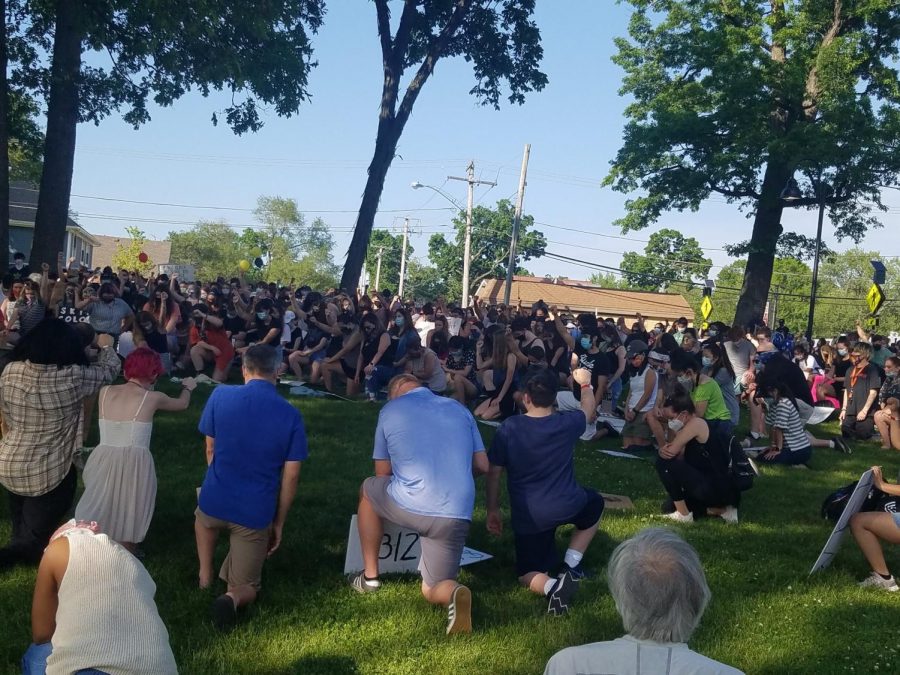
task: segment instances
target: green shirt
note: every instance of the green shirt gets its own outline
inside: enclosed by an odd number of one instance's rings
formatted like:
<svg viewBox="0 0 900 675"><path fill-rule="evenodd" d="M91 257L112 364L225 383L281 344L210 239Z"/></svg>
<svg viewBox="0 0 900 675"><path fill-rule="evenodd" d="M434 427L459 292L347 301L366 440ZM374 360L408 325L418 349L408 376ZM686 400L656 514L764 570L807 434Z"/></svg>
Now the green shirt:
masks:
<svg viewBox="0 0 900 675"><path fill-rule="evenodd" d="M894 355L888 348L882 346L880 349L874 350L873 348L873 354L870 360L870 362L878 366L883 369L887 358Z"/></svg>
<svg viewBox="0 0 900 675"><path fill-rule="evenodd" d="M696 404L703 401L707 402L707 406L703 418L710 421L717 420L731 421L730 413L727 408L720 388L717 382L713 380L709 380L694 387L691 393L692 400Z"/></svg>

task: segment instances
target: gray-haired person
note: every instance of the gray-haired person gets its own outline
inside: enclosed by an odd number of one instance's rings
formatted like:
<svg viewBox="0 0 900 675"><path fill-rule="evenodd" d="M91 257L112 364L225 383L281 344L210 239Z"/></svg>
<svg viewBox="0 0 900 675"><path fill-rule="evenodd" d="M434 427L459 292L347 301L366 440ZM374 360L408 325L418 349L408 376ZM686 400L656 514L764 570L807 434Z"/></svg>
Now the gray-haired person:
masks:
<svg viewBox="0 0 900 675"><path fill-rule="evenodd" d="M711 596L699 558L695 550L676 533L667 529L649 528L620 544L610 558L607 575L610 591L626 632L626 636L607 642L601 642L564 649L553 656L546 666L545 675L569 675L595 673L617 675L741 675L741 671L708 658L688 648L687 642L696 629Z"/></svg>

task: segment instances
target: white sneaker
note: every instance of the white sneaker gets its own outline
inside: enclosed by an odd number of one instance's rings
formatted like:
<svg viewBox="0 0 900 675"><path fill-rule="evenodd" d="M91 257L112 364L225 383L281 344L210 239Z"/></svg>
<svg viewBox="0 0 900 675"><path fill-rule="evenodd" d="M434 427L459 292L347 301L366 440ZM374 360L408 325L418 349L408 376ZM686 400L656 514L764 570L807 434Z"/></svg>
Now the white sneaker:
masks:
<svg viewBox="0 0 900 675"><path fill-rule="evenodd" d="M694 518L692 513L688 513L687 515L681 515L677 510L668 514L664 514L663 517L680 523L694 523Z"/></svg>
<svg viewBox="0 0 900 675"><path fill-rule="evenodd" d="M892 575L887 579L885 579L873 571L865 580L859 583L859 586L863 588L879 588L889 592L897 592L900 588Z"/></svg>
<svg viewBox="0 0 900 675"><path fill-rule="evenodd" d="M732 506L727 506L722 514L719 515L725 522L733 524L737 524L739 522L738 517L738 511L736 507Z"/></svg>

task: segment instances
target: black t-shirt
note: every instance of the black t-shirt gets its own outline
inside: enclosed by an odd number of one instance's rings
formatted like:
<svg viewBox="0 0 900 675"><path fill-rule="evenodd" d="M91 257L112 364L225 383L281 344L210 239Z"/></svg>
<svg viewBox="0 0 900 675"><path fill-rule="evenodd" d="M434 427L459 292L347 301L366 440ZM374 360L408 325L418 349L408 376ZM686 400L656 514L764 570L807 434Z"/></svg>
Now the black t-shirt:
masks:
<svg viewBox="0 0 900 675"><path fill-rule="evenodd" d="M600 377L610 377L616 370L611 368L611 363L608 353L599 352L594 354L588 353L582 353L578 355L578 367L588 369L591 373L591 385L594 390L596 388ZM581 387L575 382L573 382L572 389L575 398L580 401L581 391Z"/></svg>
<svg viewBox="0 0 900 675"><path fill-rule="evenodd" d="M865 407L867 399L871 390L879 390L881 386L881 378L876 365L870 363L854 378L855 369L850 369L847 373L845 383L848 395L848 400L846 413L848 419L856 416ZM874 403L869 411L869 416L873 415L877 407Z"/></svg>
<svg viewBox="0 0 900 675"><path fill-rule="evenodd" d="M89 322L89 316L82 310L78 309L73 305L60 305L57 310L58 318L67 323L84 323Z"/></svg>
<svg viewBox="0 0 900 675"><path fill-rule="evenodd" d="M788 387L793 398L801 400L811 406L814 405L809 385L803 372L795 362L779 355L768 360L764 367L768 377L778 378L774 381L783 382Z"/></svg>
<svg viewBox="0 0 900 675"><path fill-rule="evenodd" d="M168 354L168 344L166 335L155 331L143 335L148 346L154 351L160 354Z"/></svg>
<svg viewBox="0 0 900 675"><path fill-rule="evenodd" d="M31 273L30 268L26 263L21 270L15 268L15 266L10 266L9 271L10 275L14 281L22 281L28 278Z"/></svg>

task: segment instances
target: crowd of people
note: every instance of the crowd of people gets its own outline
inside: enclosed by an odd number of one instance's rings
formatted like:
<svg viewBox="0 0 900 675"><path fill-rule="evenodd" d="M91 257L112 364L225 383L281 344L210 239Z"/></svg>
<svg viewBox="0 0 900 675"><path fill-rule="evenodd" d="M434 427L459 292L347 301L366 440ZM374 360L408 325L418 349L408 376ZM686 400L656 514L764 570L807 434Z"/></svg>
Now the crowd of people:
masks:
<svg viewBox="0 0 900 675"><path fill-rule="evenodd" d="M748 454L761 463L807 466L816 447L851 452L853 441L879 437L883 448L900 449L900 360L885 336L856 331L811 345L763 325L730 327L718 322L698 332L685 317L648 326L644 318L603 318L537 302L530 307L407 302L384 290L365 295L248 281L243 274L206 283L79 267L32 272L18 259L0 286L4 352L0 360L0 482L9 494L12 538L0 551L0 572L15 564L41 564L34 596L33 645L22 662L33 672L174 672L175 666L153 599L154 585L139 561L156 499L156 474L150 447L154 413L186 409L197 382L224 383L238 366L244 385L215 387L200 420L209 468L198 495L195 523L199 587L213 585L216 538L227 530L230 550L218 573L226 588L210 608L215 625L226 629L259 594L265 560L278 549L308 449L303 419L275 388L280 379L292 379L366 401L384 401L374 439L374 475L360 486L358 525L364 568L349 580L354 591L371 594L381 589L378 554L385 521L420 533L422 592L427 601L448 608L448 634L471 632L472 591L457 582L461 554L471 525L478 475L485 475L488 532L499 536L504 528L499 485L505 473L516 560L515 575L522 586L546 598L548 614L567 614L585 574L581 562L600 525L605 503L598 491L575 481L575 444L619 436L625 453L655 457L665 518L685 525L710 516L736 525L742 492L750 486L735 473ZM686 650L685 643L699 621L710 595L696 553L671 531L646 530L618 547L606 575L628 635L621 640L565 650L549 661L547 673L590 672L602 658L625 664L638 651L654 662L682 663L673 672L737 672ZM65 579L69 568L118 579L107 597L92 604L97 626L108 626L117 595L134 609L118 630L148 639L110 641L76 630L83 590ZM898 591L881 552L880 540L900 544L900 520L890 514L857 514L851 528L874 571L863 584ZM817 407L838 408L842 435L820 440L805 429ZM153 390L159 377L176 374L183 391L174 398ZM97 411L101 442L84 460L79 457ZM742 405L748 409L751 433L742 441L734 437ZM574 525L564 557L555 548L558 527ZM476 420L499 425L490 447L485 448ZM415 441L424 423L442 444L429 449ZM84 492L75 505L77 465L83 463ZM74 521L56 530L74 505Z"/></svg>

